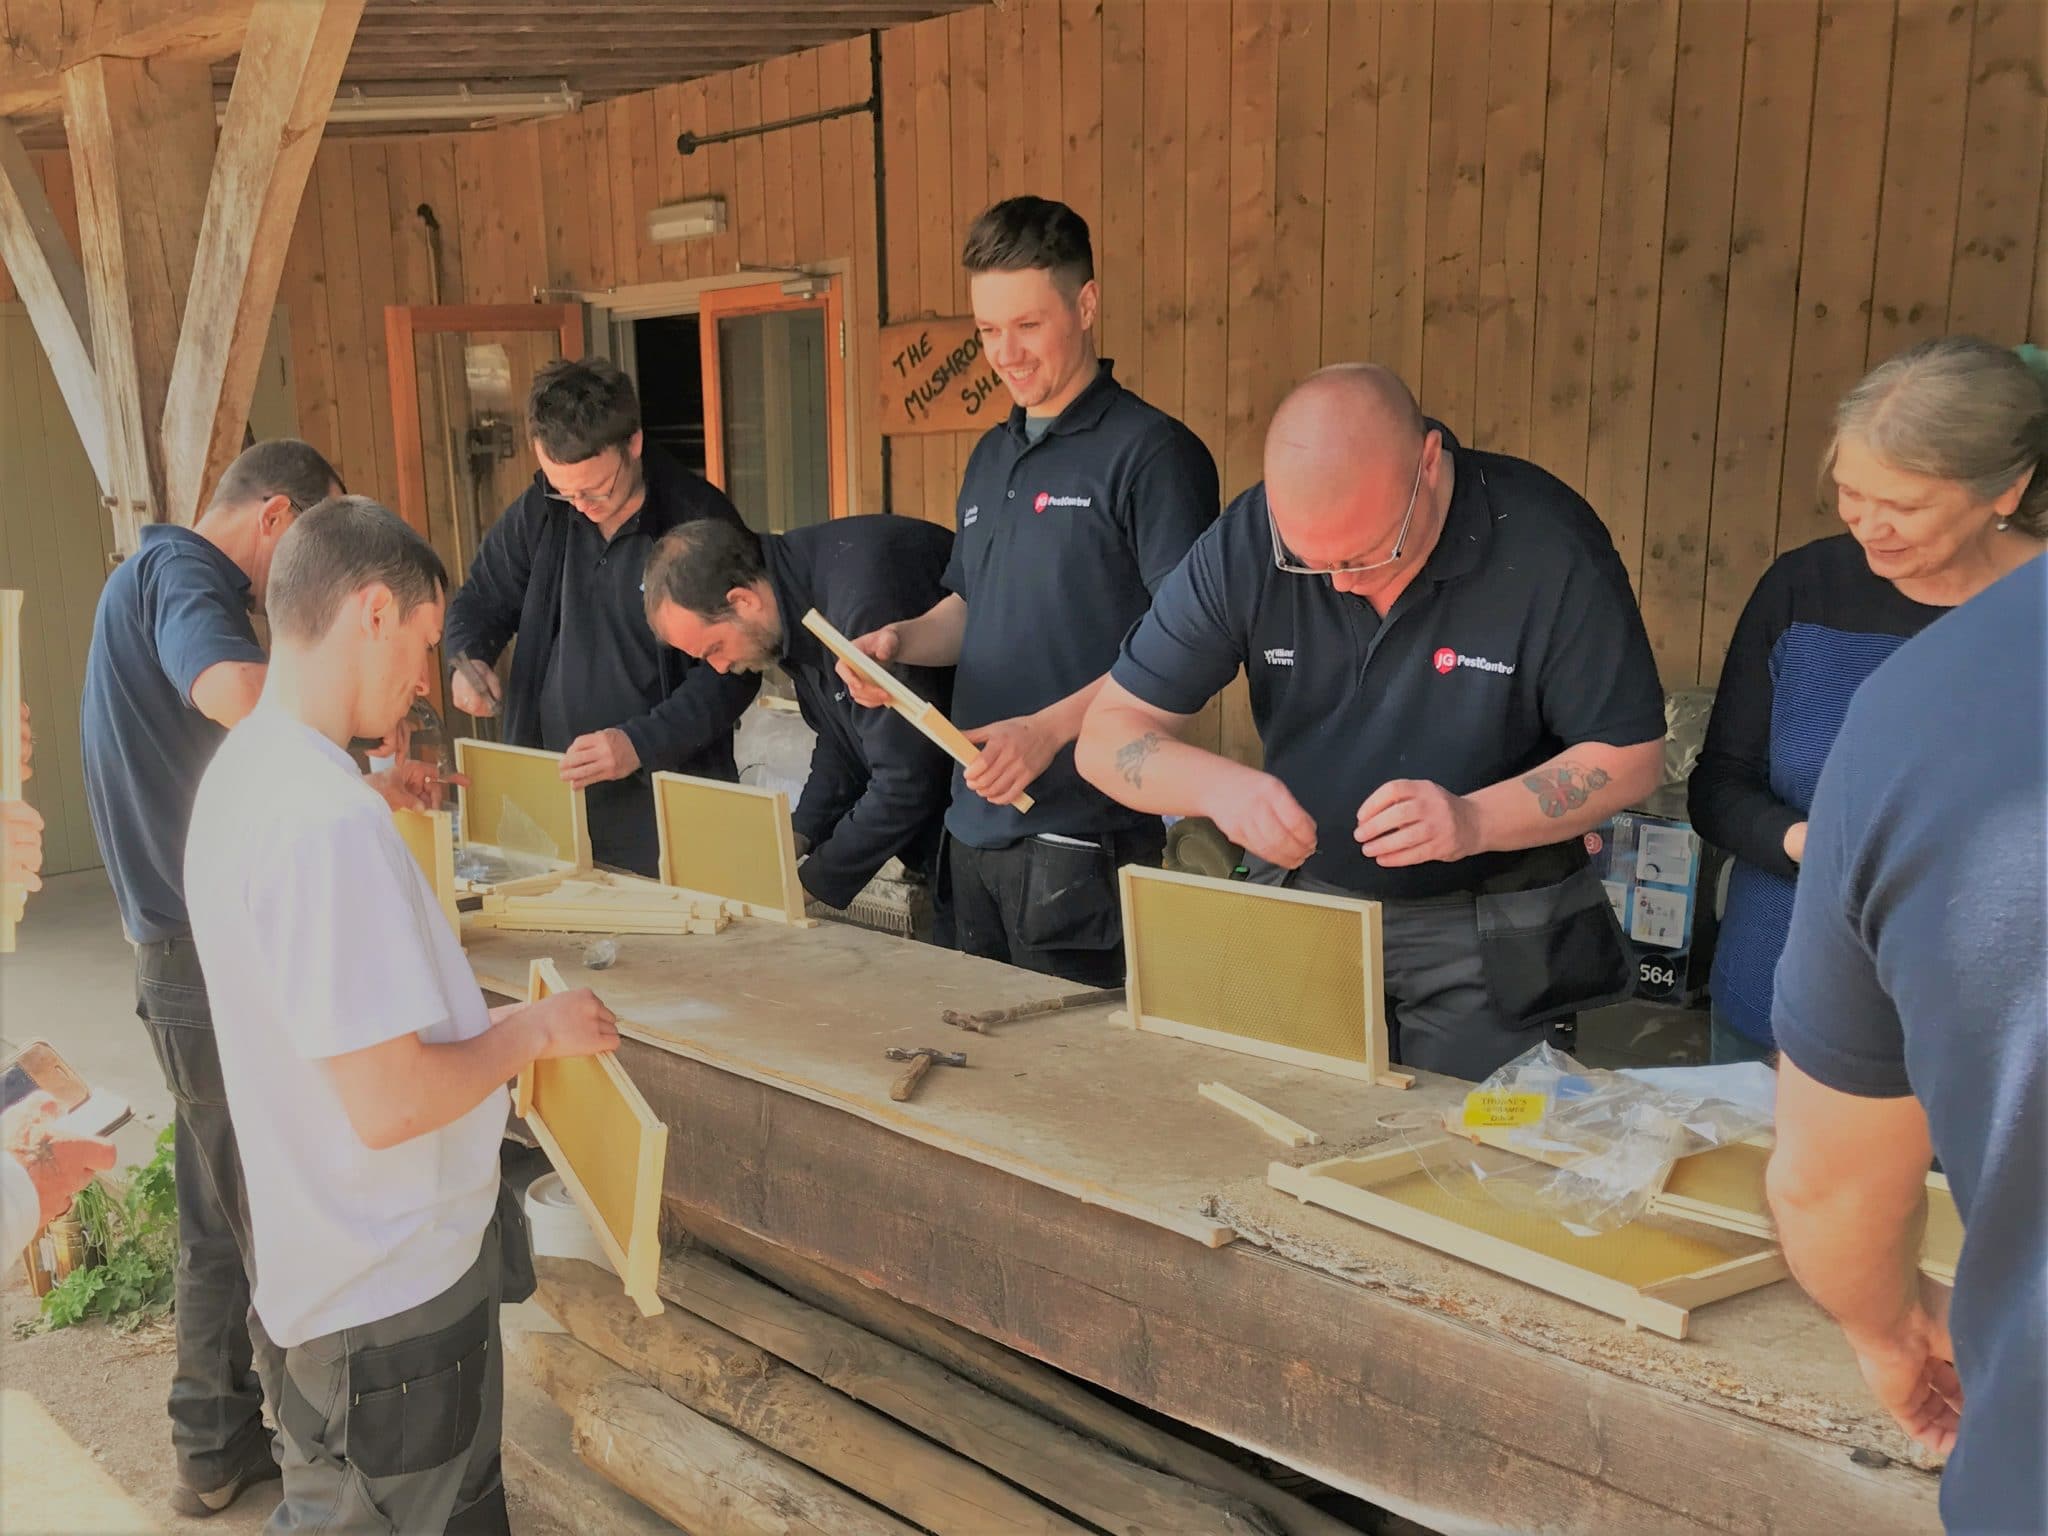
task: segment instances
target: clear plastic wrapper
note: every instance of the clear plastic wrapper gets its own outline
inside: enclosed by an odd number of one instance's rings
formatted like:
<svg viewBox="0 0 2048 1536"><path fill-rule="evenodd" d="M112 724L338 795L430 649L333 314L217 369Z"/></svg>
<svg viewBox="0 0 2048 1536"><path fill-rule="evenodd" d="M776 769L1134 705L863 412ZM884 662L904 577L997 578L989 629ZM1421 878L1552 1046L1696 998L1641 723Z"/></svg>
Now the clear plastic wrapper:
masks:
<svg viewBox="0 0 2048 1536"><path fill-rule="evenodd" d="M1602 1069L1589 1069L1546 1044L1537 1046L1495 1072L1448 1115L1446 1128L1459 1138L1433 1146L1423 1160L1443 1183L1446 1173L1505 1206L1554 1218L1578 1233L1612 1231L1643 1215L1677 1158L1746 1140L1772 1124L1761 1111L1672 1085L1669 1077L1655 1085Z"/></svg>

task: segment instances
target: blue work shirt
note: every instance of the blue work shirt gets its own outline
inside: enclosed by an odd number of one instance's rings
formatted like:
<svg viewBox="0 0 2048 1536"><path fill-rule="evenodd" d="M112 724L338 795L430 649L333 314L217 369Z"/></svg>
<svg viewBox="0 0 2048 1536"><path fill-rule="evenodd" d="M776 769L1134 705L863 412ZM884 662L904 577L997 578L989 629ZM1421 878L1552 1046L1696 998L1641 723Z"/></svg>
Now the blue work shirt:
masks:
<svg viewBox="0 0 2048 1536"><path fill-rule="evenodd" d="M265 662L250 617L251 581L221 549L189 528L158 523L142 529L140 549L108 576L97 606L81 705L81 735L89 812L128 937L141 944L189 935L183 876L186 834L200 778L226 733L192 703L192 686L207 669L220 662Z"/></svg>
<svg viewBox="0 0 2048 1536"><path fill-rule="evenodd" d="M967 618L954 685L954 723L964 730L1032 713L1069 696L1107 673L1126 632L1144 614L1153 594L1217 513L1220 492L1213 457L1192 430L1118 385L1105 358L1094 381L1033 441L1021 406L982 436L967 463L956 507L956 537L943 585L967 602ZM990 803L966 788L957 768L945 828L955 839L977 848L999 848L1045 833L1093 840L1113 831L1157 825L1158 817L1124 808L1079 778L1070 742L1028 788L1036 806L1028 813Z"/></svg>
<svg viewBox="0 0 2048 1536"><path fill-rule="evenodd" d="M2048 559L2038 557L1908 641L1858 689L1819 779L1786 947L1776 975L1773 1022L1780 1053L1825 1087L1864 1098L1917 1097L1965 1227L1949 1322L1964 1398L1959 1437L1942 1482L1941 1515L1951 1533L2048 1530L2042 1427L2048 1395L2048 1214L2042 1202L2042 1170L2048 1167L2048 953L2041 922L2048 905Z"/></svg>
<svg viewBox="0 0 2048 1536"><path fill-rule="evenodd" d="M1453 452L1454 490L1439 542L1383 620L1366 598L1338 591L1328 578L1277 569L1263 483L1240 495L1157 593L1151 611L1127 638L1111 678L1143 702L1170 713L1192 716L1244 666L1267 770L1282 781L1318 825L1318 849L1302 867L1313 880L1371 899L1416 899L1477 890L1527 861L1526 853L1485 853L1459 861L1390 869L1360 855L1354 836L1359 806L1389 779L1426 780L1462 795L1527 772L1576 742L1634 745L1663 737L1663 702L1654 660L1626 575L1605 528L1583 498L1547 472L1518 458L1460 448L1447 430L1432 422Z"/></svg>

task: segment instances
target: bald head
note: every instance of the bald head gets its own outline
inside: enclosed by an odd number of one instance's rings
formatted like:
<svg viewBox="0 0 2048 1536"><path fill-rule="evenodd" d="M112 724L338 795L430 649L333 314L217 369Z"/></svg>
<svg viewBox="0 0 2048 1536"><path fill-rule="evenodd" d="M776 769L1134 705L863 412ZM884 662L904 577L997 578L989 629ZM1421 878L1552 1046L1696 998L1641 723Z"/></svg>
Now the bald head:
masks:
<svg viewBox="0 0 2048 1536"><path fill-rule="evenodd" d="M1397 495L1405 499L1425 430L1422 414L1406 384L1390 370L1374 364L1350 363L1329 366L1309 376L1282 401L1271 421L1265 444L1264 471L1269 501L1287 522L1307 524L1356 515L1359 497L1383 501L1398 480Z"/></svg>

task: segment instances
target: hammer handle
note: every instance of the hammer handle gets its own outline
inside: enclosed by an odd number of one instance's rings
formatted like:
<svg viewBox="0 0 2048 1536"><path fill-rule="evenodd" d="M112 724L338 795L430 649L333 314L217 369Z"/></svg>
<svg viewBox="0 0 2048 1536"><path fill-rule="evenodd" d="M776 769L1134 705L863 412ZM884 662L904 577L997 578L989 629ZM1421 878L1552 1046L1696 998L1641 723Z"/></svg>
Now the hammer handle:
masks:
<svg viewBox="0 0 2048 1536"><path fill-rule="evenodd" d="M902 1102L910 1099L917 1086L932 1064L932 1056L922 1053L914 1059L894 1082L889 1094L893 1101Z"/></svg>

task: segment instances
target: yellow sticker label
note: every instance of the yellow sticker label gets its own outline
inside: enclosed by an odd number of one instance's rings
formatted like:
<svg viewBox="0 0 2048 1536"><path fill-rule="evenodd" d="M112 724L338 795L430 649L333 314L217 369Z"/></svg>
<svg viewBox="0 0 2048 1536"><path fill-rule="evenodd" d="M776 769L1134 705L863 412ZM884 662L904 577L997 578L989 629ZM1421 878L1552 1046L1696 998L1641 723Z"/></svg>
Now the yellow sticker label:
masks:
<svg viewBox="0 0 2048 1536"><path fill-rule="evenodd" d="M1472 1128L1504 1128L1533 1123L1543 1118L1547 1102L1546 1094L1497 1090L1476 1090L1468 1094L1464 1104L1463 1124Z"/></svg>

